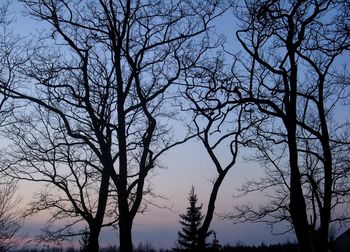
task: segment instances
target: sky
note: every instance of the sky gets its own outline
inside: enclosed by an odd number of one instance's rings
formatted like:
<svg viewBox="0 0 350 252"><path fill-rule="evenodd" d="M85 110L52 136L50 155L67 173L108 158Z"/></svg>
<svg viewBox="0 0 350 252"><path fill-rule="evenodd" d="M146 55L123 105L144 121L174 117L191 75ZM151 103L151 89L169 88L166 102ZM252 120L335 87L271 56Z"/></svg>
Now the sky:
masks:
<svg viewBox="0 0 350 252"><path fill-rule="evenodd" d="M134 223L133 232L134 245L148 241L158 248L170 248L174 246L177 238L177 233L181 227L179 223L179 214L185 212L188 204L187 196L193 184L199 199L199 203L203 204L203 213L206 207L211 187L211 180L215 175L214 167L200 143L193 141L172 149L161 158L161 163L165 168L157 169L151 180L155 194L168 198L160 202L160 207L150 206L148 211L137 216ZM257 177L262 174L262 170L257 163L244 161L243 156L248 157L253 154L248 151L244 150L235 166L231 170L225 179L221 187L216 205L216 215L211 228L217 232L217 237L221 244L231 243L258 244L264 242L265 244L290 241L295 241L293 233L280 236L271 235L269 227L262 223L252 223L233 224L231 220L223 220L220 216L231 211L235 205L241 203L243 199L235 199L233 196L244 181ZM15 0L11 8L17 17L13 27L15 31L24 34L42 29L39 23L22 16L19 5ZM217 21L218 32L224 33L227 38L227 47L232 48L240 48L234 37L234 24L231 14L229 13ZM23 231L29 237L38 234L47 217L43 214L33 217L26 222ZM19 192L23 198L29 200L39 187L23 182ZM101 246L117 243L117 234L112 231L104 231L101 237ZM254 195L246 200L258 203L262 195Z"/></svg>

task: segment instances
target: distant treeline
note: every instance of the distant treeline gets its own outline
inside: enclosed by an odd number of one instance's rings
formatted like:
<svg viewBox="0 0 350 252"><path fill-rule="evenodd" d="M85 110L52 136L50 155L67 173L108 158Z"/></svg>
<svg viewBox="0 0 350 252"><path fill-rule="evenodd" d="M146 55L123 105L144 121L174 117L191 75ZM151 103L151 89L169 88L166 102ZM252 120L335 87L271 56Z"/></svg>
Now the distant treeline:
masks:
<svg viewBox="0 0 350 252"><path fill-rule="evenodd" d="M224 252L297 252L299 247L295 244L288 243L286 244L282 244L266 245L262 244L258 246L238 245L225 245L220 248L215 250L211 249L207 250L207 252L223 251ZM83 252L82 250L74 248L21 248L23 249L14 250L12 251L19 252ZM176 251L172 249L162 249L158 250L150 246L150 244L144 244L140 243L134 250L134 252L171 252ZM119 248L115 246L111 246L109 247L101 248L100 251L103 252L120 252Z"/></svg>
<svg viewBox="0 0 350 252"><path fill-rule="evenodd" d="M232 252L297 252L298 248L297 244L293 244L290 243L286 244L281 244L267 245L261 244L260 246L256 246L236 245L237 246L227 245L223 246L219 251Z"/></svg>

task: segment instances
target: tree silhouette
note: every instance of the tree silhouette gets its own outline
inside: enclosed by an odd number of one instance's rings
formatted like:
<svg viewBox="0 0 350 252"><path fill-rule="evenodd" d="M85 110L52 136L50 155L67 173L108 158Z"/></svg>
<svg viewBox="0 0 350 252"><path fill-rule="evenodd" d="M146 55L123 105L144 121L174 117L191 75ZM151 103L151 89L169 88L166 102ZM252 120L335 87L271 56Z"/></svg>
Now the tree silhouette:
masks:
<svg viewBox="0 0 350 252"><path fill-rule="evenodd" d="M187 250L194 251L198 249L199 243L198 245L199 232L198 232L201 225L202 220L204 217L201 211L203 205L197 206L198 197L195 193L194 186L192 186L191 190L188 197L189 205L185 214L180 214L181 221L179 221L182 226L182 231L178 232L178 242L179 246L178 251ZM207 236L210 235L211 232L207 232Z"/></svg>
<svg viewBox="0 0 350 252"><path fill-rule="evenodd" d="M15 82L15 75L14 70L20 63L19 57L17 52L15 52L19 47L19 41L18 37L11 32L9 27L11 26L13 19L12 14L9 10L10 2L8 1L1 1L0 4L0 85L4 87L9 88L13 87ZM11 114L14 109L19 104L14 104L10 98L7 92L1 92L0 97L0 126L3 127L10 124L11 118Z"/></svg>
<svg viewBox="0 0 350 252"><path fill-rule="evenodd" d="M344 220L349 216L337 216L342 210L342 203L348 203L347 194L343 194L348 169L344 169L345 154L349 141L348 126L335 119L336 107L347 103L348 89L344 82L348 75L342 72L341 59L347 55L350 47L350 34L348 30L348 1L297 1L245 1L244 5L237 6L236 15L241 25L235 35L249 58L243 59L239 55L234 58L242 64L237 73L236 85L226 85L217 90L225 90L230 104L244 103L252 105L251 109L246 109L246 119L262 120L255 124L251 134L249 146L258 149L257 160L262 162L268 169L267 180L257 181L244 186L242 192L247 193L254 191L273 191L274 195L269 195L269 204L257 211L249 206L242 208L237 216L254 221L267 217L290 222L298 240L300 251L328 251L329 224L337 220ZM246 75L241 72L242 68L246 69Z"/></svg>
<svg viewBox="0 0 350 252"><path fill-rule="evenodd" d="M208 204L204 213L205 217L199 230L199 245L202 250L206 247L205 240L210 229L210 225L214 215L216 204L216 200L221 186L227 174L235 165L239 150L239 146L246 145L245 141L243 137L250 127L256 123L254 120L247 120L243 117L246 105L242 104L231 104L226 106L222 109L215 109L222 104L226 104L226 99L231 96L222 95L219 85L223 83L228 84L234 82L234 78L225 66L222 56L219 55L209 61L201 62L186 72L186 88L183 93L185 100L183 107L183 111L190 111L192 114L190 125L190 132L194 132L204 148L211 161L211 165L215 174L208 200Z"/></svg>
<svg viewBox="0 0 350 252"><path fill-rule="evenodd" d="M18 244L19 240L17 237L19 232L23 225L24 217L21 212L21 210L17 207L21 199L16 195L17 191L17 182L14 180L8 180L1 178L0 183L0 252L4 252L9 250L14 246Z"/></svg>
<svg viewBox="0 0 350 252"><path fill-rule="evenodd" d="M17 181L13 179L1 175L0 180L0 252L4 252L9 250L20 242L18 236L19 232L22 227L25 218L21 211L17 206L21 200L17 195ZM18 64L16 54L12 52L18 45L17 37L10 32L8 28L12 21L9 9L10 1L1 1L0 6L0 86L9 87L13 86L14 75L13 70L16 64ZM9 101L9 97L6 92L0 93L0 127L4 127L9 124L10 116L14 108L14 104Z"/></svg>
<svg viewBox="0 0 350 252"><path fill-rule="evenodd" d="M132 236L132 227L135 216L143 207L143 198L148 189L148 176L157 165L158 158L167 150L183 140L176 141L171 137L172 131L166 120L174 118L174 113L166 109L174 95L171 90L186 69L190 68L204 57L205 52L219 45L209 29L212 21L226 9L216 1L154 1L150 0L136 1L78 1L56 1L22 0L28 14L45 24L46 31L31 46L27 46L23 57L30 55L17 70L18 81L33 88L34 92L1 84L0 92L8 95L19 103L24 102L23 110L32 111L26 118L30 121L34 121L32 112L48 114L50 119L49 132L59 133L60 138L55 140L55 134L49 134L47 141L59 140L55 147L63 146L59 141L67 139L71 146L80 146L83 152L87 151L93 162L88 164L99 178L96 190L96 210L86 216L85 211L75 211L71 213L90 219L89 228L89 251L98 251L98 238L103 227L107 204L112 199L117 203L115 220L118 224L120 248L123 252L133 251ZM53 172L53 179L47 183L55 183L66 188L65 179L72 174L62 177ZM10 158L15 162L8 162L12 169L24 169L17 158ZM34 167L30 163L30 167L45 173L49 165ZM30 159L23 158L19 161L31 163ZM49 159L46 163L56 163L55 159ZM18 111L18 114L26 115L25 111ZM110 195L111 186L115 192Z"/></svg>

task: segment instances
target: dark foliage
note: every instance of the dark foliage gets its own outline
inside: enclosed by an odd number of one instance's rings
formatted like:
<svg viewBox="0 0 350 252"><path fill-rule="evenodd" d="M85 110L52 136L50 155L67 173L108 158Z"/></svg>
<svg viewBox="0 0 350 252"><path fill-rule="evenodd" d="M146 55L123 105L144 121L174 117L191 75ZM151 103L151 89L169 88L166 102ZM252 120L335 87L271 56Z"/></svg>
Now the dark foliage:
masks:
<svg viewBox="0 0 350 252"><path fill-rule="evenodd" d="M201 212L202 206L198 206L197 203L198 199L193 186L189 194L188 200L190 205L187 209L186 213L180 215L181 220L179 221L182 226L182 230L178 234L178 238L177 242L179 247L174 250L178 251L184 251L182 250L191 251L196 251L198 248L198 230L204 217ZM208 232L207 236L210 234Z"/></svg>
<svg viewBox="0 0 350 252"><path fill-rule="evenodd" d="M204 251L210 252L214 251L235 252L297 252L298 250L297 244L288 243L282 244L266 245L262 244L258 246L238 245L226 245L218 250L214 250L211 248ZM64 248L45 247L43 248L24 248L17 250L17 252L21 251L22 252L35 252L44 251L57 252L61 252L65 251L66 252L79 251L78 249L70 248L62 249ZM139 246L133 251L138 252L157 252L155 251L164 252L170 252L174 250L162 249L158 250L142 245L144 246ZM120 249L115 246L108 246L110 247L100 248L100 252L120 252Z"/></svg>
<svg viewBox="0 0 350 252"><path fill-rule="evenodd" d="M223 246L223 248L219 251L232 252L299 252L297 244L292 244L288 243L286 244L266 245L262 244L259 246L254 246L238 245L234 246L228 245Z"/></svg>

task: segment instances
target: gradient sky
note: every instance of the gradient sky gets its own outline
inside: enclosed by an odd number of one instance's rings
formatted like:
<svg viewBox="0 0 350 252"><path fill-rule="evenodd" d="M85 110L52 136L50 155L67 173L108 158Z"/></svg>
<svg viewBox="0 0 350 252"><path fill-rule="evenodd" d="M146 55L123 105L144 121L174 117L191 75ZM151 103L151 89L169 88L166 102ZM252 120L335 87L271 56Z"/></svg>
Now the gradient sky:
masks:
<svg viewBox="0 0 350 252"><path fill-rule="evenodd" d="M190 142L170 151L163 157L162 163L168 167L164 169L157 169L155 176L151 179L155 194L167 197L167 200L158 201L159 206L168 208L159 208L154 206L150 206L148 211L136 217L133 228L133 232L134 246L141 242L150 241L158 248L170 248L174 246L177 238L177 232L181 227L179 223L179 214L185 212L188 205L187 197L192 185L195 185L195 189L198 196L198 202L203 204L203 212L206 207L211 185L210 179L215 175L212 165L200 143ZM217 237L222 244L232 243L259 244L263 242L266 244L280 242L293 241L295 237L291 234L278 236L270 234L270 230L264 223L254 224L249 223L241 224L234 224L229 220L223 220L219 216L232 210L233 206L242 201L233 198L233 195L242 182L249 178L252 178L261 174L261 169L256 165L240 160L232 169L225 179L220 191L217 202L216 213L211 228L216 231ZM38 234L40 229L44 223L46 216L42 214L29 220L25 227L24 231L29 235ZM103 247L118 241L117 233L112 231L106 231L102 233L100 240ZM29 197L37 190L30 184L25 183L22 192L22 196ZM253 202L257 202L258 198L251 196L248 200Z"/></svg>
<svg viewBox="0 0 350 252"><path fill-rule="evenodd" d="M177 232L180 228L178 214L185 212L188 203L187 196L193 184L199 199L199 203L203 203L203 212L205 208L211 187L211 179L216 175L212 164L200 143L192 141L179 147L175 148L162 157L161 162L167 169L157 169L152 180L154 192L169 199L160 202L160 206L166 206L172 210L151 206L145 214L137 216L133 228L135 246L141 241L149 241L159 248L171 248L174 244L177 237ZM294 241L294 236L290 234L279 236L272 235L265 224L239 224L233 225L230 220L221 220L217 215L213 221L212 227L216 232L221 244L229 243L233 244L239 242L249 244L284 242L288 240ZM262 172L258 165L250 162L244 162L241 157L238 162L232 169L225 179L219 193L216 211L218 215L229 212L238 202L232 197L241 184L247 179L258 177ZM13 13L17 15L17 20L14 24L15 31L24 34L42 29L41 25L22 16L19 4L15 1L12 6ZM239 49L238 44L234 42L234 25L233 16L229 13L217 21L218 31L224 33L227 38L227 47ZM31 218L25 225L24 232L30 236L37 234L44 223L46 216L41 215ZM20 193L27 202L39 187L26 183L22 183ZM101 236L101 245L115 244L118 235L113 232L104 232ZM248 200L257 202L258 197L251 196ZM252 153L245 151L244 156L249 157Z"/></svg>

